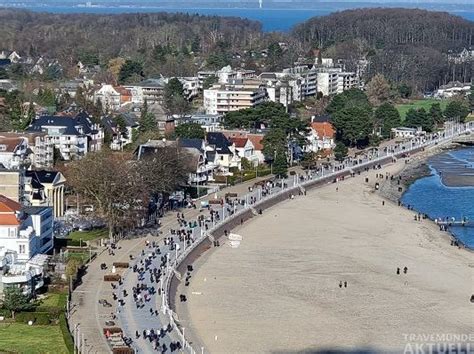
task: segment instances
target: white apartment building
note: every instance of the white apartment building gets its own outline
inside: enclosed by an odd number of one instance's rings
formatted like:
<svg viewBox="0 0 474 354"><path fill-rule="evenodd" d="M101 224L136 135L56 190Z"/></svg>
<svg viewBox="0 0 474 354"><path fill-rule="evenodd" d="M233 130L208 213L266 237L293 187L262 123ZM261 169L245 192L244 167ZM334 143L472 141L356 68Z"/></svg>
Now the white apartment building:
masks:
<svg viewBox="0 0 474 354"><path fill-rule="evenodd" d="M255 70L234 69L230 66L226 66L219 70L215 71L198 71L198 80L201 88L205 79L212 76L216 76L218 80L218 83L225 84L229 83L233 80L256 78Z"/></svg>
<svg viewBox="0 0 474 354"><path fill-rule="evenodd" d="M334 95L338 93L339 83L339 73L342 69L319 69L317 76L317 91L322 93L324 97L325 96L329 96Z"/></svg>
<svg viewBox="0 0 474 354"><path fill-rule="evenodd" d="M339 73L338 74L338 84L337 93L341 93L347 90L354 88L359 88L359 80L357 75L353 72L341 72Z"/></svg>
<svg viewBox="0 0 474 354"><path fill-rule="evenodd" d="M246 85L243 83L235 83L237 84L219 85L215 85L208 89L204 90L204 107L207 114L224 114L228 112L236 111L241 109L252 108L264 102L268 99L268 95L264 86L256 87L253 85Z"/></svg>

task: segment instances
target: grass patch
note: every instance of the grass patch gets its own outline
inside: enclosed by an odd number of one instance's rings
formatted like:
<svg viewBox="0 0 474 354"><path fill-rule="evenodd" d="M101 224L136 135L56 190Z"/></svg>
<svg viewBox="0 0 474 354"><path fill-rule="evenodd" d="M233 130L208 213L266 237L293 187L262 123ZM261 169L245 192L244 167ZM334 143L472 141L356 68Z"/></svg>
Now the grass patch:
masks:
<svg viewBox="0 0 474 354"><path fill-rule="evenodd" d="M67 259L77 259L83 264L85 264L89 259L90 254L87 250L87 252L72 252L68 251Z"/></svg>
<svg viewBox="0 0 474 354"><path fill-rule="evenodd" d="M421 99L423 100L415 100L405 104L399 104L395 105L400 114L402 121L404 121L407 113L411 108L415 109L424 108L427 112L430 109L432 104L435 103L440 103L441 109L444 110L447 104L447 100L425 99Z"/></svg>
<svg viewBox="0 0 474 354"><path fill-rule="evenodd" d="M13 323L9 324L0 324L0 352L29 354L38 353L67 353L69 352L64 342L63 336L59 325L51 326L28 326L27 324L19 323Z"/></svg>
<svg viewBox="0 0 474 354"><path fill-rule="evenodd" d="M49 292L45 298L41 300L40 304L38 308L38 309L45 308L53 308L53 307L61 309L65 309L67 300L67 293L55 293Z"/></svg>
<svg viewBox="0 0 474 354"><path fill-rule="evenodd" d="M88 231L74 231L70 233L67 237L67 238L72 240L79 241L82 239L82 241L88 241L108 237L108 230L105 228L101 229L96 229Z"/></svg>

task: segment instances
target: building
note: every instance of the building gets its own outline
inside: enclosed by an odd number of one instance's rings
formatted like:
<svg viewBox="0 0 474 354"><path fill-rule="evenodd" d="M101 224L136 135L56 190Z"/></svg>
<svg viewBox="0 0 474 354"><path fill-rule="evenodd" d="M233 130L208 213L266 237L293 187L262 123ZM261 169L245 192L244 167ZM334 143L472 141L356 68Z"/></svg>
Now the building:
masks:
<svg viewBox="0 0 474 354"><path fill-rule="evenodd" d="M198 124L204 129L208 132L216 131L220 127L223 117L222 115L214 114L192 114L194 115L184 117L180 122L180 124L185 123L193 123Z"/></svg>
<svg viewBox="0 0 474 354"><path fill-rule="evenodd" d="M106 116L102 117L101 123L104 129L104 135L107 134L111 137L110 145L110 149L117 151L123 150L123 147L131 143L133 135L133 131L139 127L138 119L136 115L132 113L121 113L116 119L112 119L110 116Z"/></svg>
<svg viewBox="0 0 474 354"><path fill-rule="evenodd" d="M32 171L25 171L24 179L24 187L22 188L24 192L24 204L36 207L47 206L52 208L54 218L58 218L64 216L65 209L64 198L65 184L66 180L60 172L54 171L34 170Z"/></svg>
<svg viewBox="0 0 474 354"><path fill-rule="evenodd" d="M52 145L61 153L61 158L67 161L79 158L92 151L99 151L103 143L103 131L100 125L93 123L87 113L83 112L79 112L73 116L41 116L32 122L30 126L27 128L26 132L31 133L45 133L47 142Z"/></svg>
<svg viewBox="0 0 474 354"><path fill-rule="evenodd" d="M307 137L308 144L304 147L306 152L317 152L321 150L332 150L335 146L335 132L334 128L330 122L326 120L322 120L318 121L313 121L310 125L311 129Z"/></svg>
<svg viewBox="0 0 474 354"><path fill-rule="evenodd" d="M155 104L153 103L163 104L163 96L165 87L167 81L163 78L159 78L157 79L148 79L136 84L132 85L125 85L124 87L131 92L131 99L132 103L143 104L146 100L148 104Z"/></svg>
<svg viewBox="0 0 474 354"><path fill-rule="evenodd" d="M471 84L469 83L462 83L458 81L454 81L447 84L448 85L443 85L436 91L434 95L436 98L443 99L450 98L457 95L461 95L463 96L469 94L471 89Z"/></svg>
<svg viewBox="0 0 474 354"><path fill-rule="evenodd" d="M0 194L0 248L17 251L19 261L27 261L38 254L44 254L50 251L53 247L53 217L52 208L46 207L24 207L20 204Z"/></svg>
<svg viewBox="0 0 474 354"><path fill-rule="evenodd" d="M231 141L237 138L242 138L250 140L253 146L254 152L253 150L254 156L258 159L258 163L262 163L265 161L265 157L263 153L263 144L264 134L251 133L247 131L237 130L222 130L221 132Z"/></svg>
<svg viewBox="0 0 474 354"><path fill-rule="evenodd" d="M421 135L423 133L420 129L404 127L398 127L396 128L392 128L391 130L391 134L392 138L413 138L413 137Z"/></svg>
<svg viewBox="0 0 474 354"><path fill-rule="evenodd" d="M206 135L206 139L209 146L215 154L215 162L218 166L218 170L221 174L226 175L232 174L229 169L235 168L241 171L241 159L237 152L233 143L221 132L211 132Z"/></svg>
<svg viewBox="0 0 474 354"><path fill-rule="evenodd" d="M46 133L42 132L33 133L23 132L19 133L9 132L0 132L0 145L3 140L6 144L9 141L13 141L17 139L21 140L27 144L26 152L23 157L21 153L19 157L20 161L20 166L28 168L28 167L39 168L46 168L52 166L53 162L54 145L46 137ZM16 162L9 165L4 165L5 168L15 168ZM5 151L4 157L5 159L7 155ZM22 149L18 151L23 151L23 147Z"/></svg>
<svg viewBox="0 0 474 354"><path fill-rule="evenodd" d="M341 93L347 90L354 88L358 88L360 87L358 75L354 72L339 72L338 75L337 93Z"/></svg>
<svg viewBox="0 0 474 354"><path fill-rule="evenodd" d="M22 137L0 136L0 164L3 168L10 169L17 169L25 167L28 167L31 163L29 156L32 152L28 147L28 139Z"/></svg>
<svg viewBox="0 0 474 354"><path fill-rule="evenodd" d="M112 111L116 111L120 109L120 107L127 103L132 102L132 94L131 90L127 89L126 87L116 86L106 84L101 86L101 88L94 93L94 102L100 101L103 108L104 112Z"/></svg>
<svg viewBox="0 0 474 354"><path fill-rule="evenodd" d="M339 75L340 69L319 69L317 76L317 91L321 93L324 96L329 96L334 95L338 93L339 85Z"/></svg>
<svg viewBox="0 0 474 354"><path fill-rule="evenodd" d="M234 137L229 139L235 147L235 149L241 159L244 158L250 162L254 166L258 166L259 162L260 163L258 155L256 153L254 145L250 139L245 137Z"/></svg>
<svg viewBox="0 0 474 354"><path fill-rule="evenodd" d="M221 84L226 84L230 83L235 80L244 79L248 79L256 77L255 70L234 69L230 66L226 66L219 70L215 71L198 71L198 81L201 89L205 80L210 77L214 76L217 78L217 82Z"/></svg>
<svg viewBox="0 0 474 354"><path fill-rule="evenodd" d="M263 84L256 88L254 84L246 84L240 80L233 83L234 84L215 85L208 89L204 90L204 107L207 114L222 114L243 109L254 107L268 100L267 92Z"/></svg>

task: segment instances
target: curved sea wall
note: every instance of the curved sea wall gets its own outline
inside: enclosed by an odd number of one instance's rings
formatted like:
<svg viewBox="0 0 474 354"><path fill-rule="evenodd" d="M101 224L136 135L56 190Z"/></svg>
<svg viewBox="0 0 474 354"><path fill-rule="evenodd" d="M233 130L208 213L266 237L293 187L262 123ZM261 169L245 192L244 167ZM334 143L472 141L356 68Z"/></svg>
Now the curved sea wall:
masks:
<svg viewBox="0 0 474 354"><path fill-rule="evenodd" d="M327 176L312 180L307 180L296 186L288 188L264 199L251 206L255 210L262 210L262 212L283 201L288 200L291 194L295 195L299 193L301 187L307 190L329 184L347 177L354 173L360 173L379 165L384 165L393 161L393 157L388 156L362 165L355 166L349 170L347 169L333 173ZM250 208L240 211L230 216L221 223L208 231L216 241L225 235L225 231L229 232L242 223L247 221L255 216ZM207 236L197 244L190 246L194 248L182 259L176 269L180 274L185 274L187 270L187 266L191 264L205 252L212 248L213 244ZM168 284L168 292L169 308L174 312L176 308L175 304L177 289L180 282L177 276L173 274ZM416 153L424 149L421 147L412 150L411 153ZM400 157L406 153L404 151L394 155L395 158Z"/></svg>

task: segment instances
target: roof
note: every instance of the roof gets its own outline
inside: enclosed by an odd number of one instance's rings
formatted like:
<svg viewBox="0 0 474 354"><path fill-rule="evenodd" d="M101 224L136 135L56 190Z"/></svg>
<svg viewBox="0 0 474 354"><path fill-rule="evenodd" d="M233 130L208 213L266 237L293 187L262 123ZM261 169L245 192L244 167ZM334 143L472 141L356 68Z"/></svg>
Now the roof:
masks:
<svg viewBox="0 0 474 354"><path fill-rule="evenodd" d="M55 126L61 127L65 129L63 133L65 135L84 135L93 134L97 132L93 128L93 124L86 112L80 112L74 116L46 116L41 116L32 122L32 124L27 128L26 132L41 132L46 127L51 126ZM82 127L82 133L79 132L78 127Z"/></svg>
<svg viewBox="0 0 474 354"><path fill-rule="evenodd" d="M313 116L311 120L313 121L311 122L328 122L330 121L330 117L327 113L326 115Z"/></svg>
<svg viewBox="0 0 474 354"><path fill-rule="evenodd" d="M24 207L23 210L26 214L31 215L36 215L48 210L52 210L52 208L51 207L41 206L27 206L29 207Z"/></svg>
<svg viewBox="0 0 474 354"><path fill-rule="evenodd" d="M264 135L260 134L248 134L247 137L252 143L254 145L254 149L258 151L262 151L264 147L263 146L263 141Z"/></svg>
<svg viewBox="0 0 474 354"><path fill-rule="evenodd" d="M131 91L122 86L114 86L114 88L120 95L127 96L131 96Z"/></svg>
<svg viewBox="0 0 474 354"><path fill-rule="evenodd" d="M249 139L248 138L234 137L235 138L230 138L230 142L231 141L234 143L235 147L240 148L244 148L247 143Z"/></svg>
<svg viewBox="0 0 474 354"><path fill-rule="evenodd" d="M178 141L179 146L185 148L193 148L199 150L201 153L203 150L203 140L201 139L192 139L180 138Z"/></svg>
<svg viewBox="0 0 474 354"><path fill-rule="evenodd" d="M40 184L46 183L48 184L53 183L59 173L59 172L55 171L39 170L33 170L29 171L26 171L25 174L26 177L30 177L36 179Z"/></svg>
<svg viewBox="0 0 474 354"><path fill-rule="evenodd" d="M0 213L12 213L19 212L22 208L21 204L10 199L5 196L0 194Z"/></svg>
<svg viewBox="0 0 474 354"><path fill-rule="evenodd" d="M230 141L226 138L224 134L219 132L209 132L206 137L208 143L215 146L218 153L223 154L231 154L229 147L231 145Z"/></svg>
<svg viewBox="0 0 474 354"><path fill-rule="evenodd" d="M317 134L319 138L334 138L335 134L335 131L331 123L327 122L313 122L312 124L311 122L311 127Z"/></svg>
<svg viewBox="0 0 474 354"><path fill-rule="evenodd" d="M5 149L1 152L11 152L11 153L15 152L16 148L24 141L24 139L20 137L8 137L0 136L0 145L6 146L5 147Z"/></svg>
<svg viewBox="0 0 474 354"><path fill-rule="evenodd" d="M15 214L11 213L13 214L0 214L0 225L20 225L21 223L18 219Z"/></svg>

